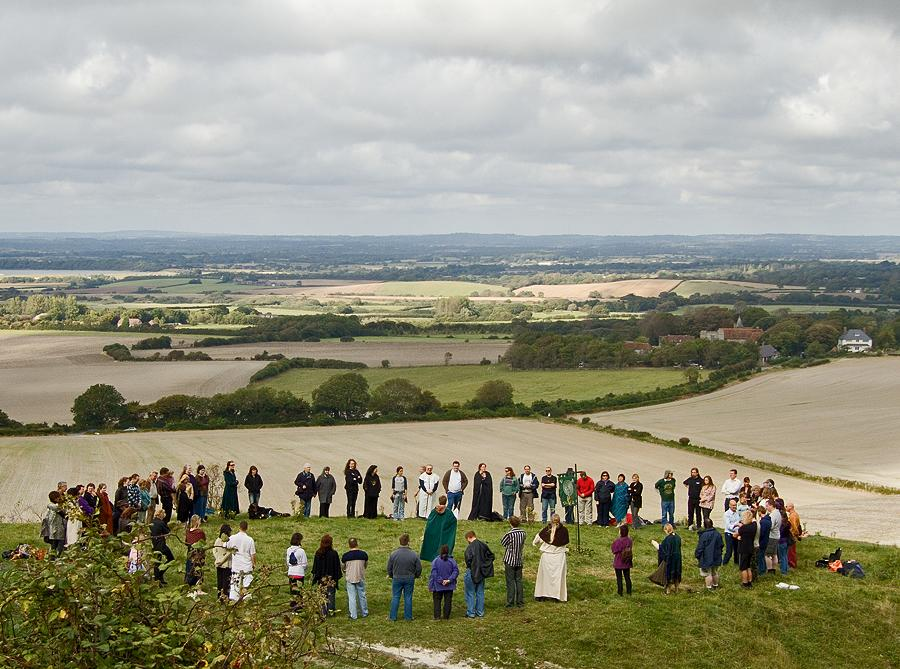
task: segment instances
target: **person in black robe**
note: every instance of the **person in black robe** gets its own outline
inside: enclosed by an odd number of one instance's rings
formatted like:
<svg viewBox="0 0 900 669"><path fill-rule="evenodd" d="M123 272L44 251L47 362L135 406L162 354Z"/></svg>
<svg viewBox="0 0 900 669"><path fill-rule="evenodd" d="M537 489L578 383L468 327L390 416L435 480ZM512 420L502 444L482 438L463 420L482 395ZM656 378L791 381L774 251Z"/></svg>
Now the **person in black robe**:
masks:
<svg viewBox="0 0 900 669"><path fill-rule="evenodd" d="M473 490L472 505L468 520L493 520L493 487L491 474L487 471L487 467L485 463L480 463L478 472L473 477L472 486Z"/></svg>
<svg viewBox="0 0 900 669"><path fill-rule="evenodd" d="M364 517L370 519L374 519L378 517L378 500L381 490L381 485L380 478L377 471L377 465L372 464L368 469L363 480L364 504Z"/></svg>
<svg viewBox="0 0 900 669"><path fill-rule="evenodd" d="M351 458L347 462L344 469L345 481L345 487L347 498L346 514L349 519L356 516L356 504L358 495L359 487L363 482L362 477L357 467L356 461Z"/></svg>

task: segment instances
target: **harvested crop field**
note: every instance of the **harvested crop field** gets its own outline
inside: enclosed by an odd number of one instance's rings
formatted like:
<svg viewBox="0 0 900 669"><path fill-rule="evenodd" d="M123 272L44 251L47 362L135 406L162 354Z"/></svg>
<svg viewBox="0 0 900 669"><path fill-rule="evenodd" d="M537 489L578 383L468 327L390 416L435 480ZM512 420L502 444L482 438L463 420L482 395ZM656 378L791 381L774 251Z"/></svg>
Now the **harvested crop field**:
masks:
<svg viewBox="0 0 900 669"><path fill-rule="evenodd" d="M390 297L426 297L430 298L460 296L469 296L472 292L491 291L503 296L507 289L500 285L478 283L463 281L388 281L312 287L303 286L292 291L297 294L304 294L316 296L367 296Z"/></svg>
<svg viewBox="0 0 900 669"><path fill-rule="evenodd" d="M609 282L577 284L538 284L526 286L515 291L518 296L525 292L529 292L536 296L542 293L545 298L564 298L574 300L584 300L589 299L592 293L598 293L601 298L619 298L631 294L643 297L656 297L662 292L668 292L674 290L681 280L661 279L635 279Z"/></svg>
<svg viewBox="0 0 900 669"><path fill-rule="evenodd" d="M371 462L379 464L383 485L396 465L404 465L409 476L416 477L419 465L432 461L440 476L455 457L471 475L480 461L486 461L496 480L506 464L518 470L529 462L539 474L548 463L558 471L577 464L596 476L604 468L614 474L638 472L646 485L644 517L658 517L658 499L651 488L665 468L671 468L683 479L694 465L721 482L730 466L728 462L578 428L527 420L504 419L456 422L185 432L157 432L0 439L0 515L30 520L44 507L47 492L63 479L71 482L113 482L123 474L199 462L224 464L227 459L235 459L241 482L251 464L257 466L264 481L261 503L288 511L294 493L293 479L306 461L311 462L317 474L325 464L340 472L348 456L356 458L364 470ZM793 501L810 530L860 540L900 543L900 530L894 520L900 512L900 496L887 497L854 490L835 488L775 474L773 478L786 499ZM769 472L740 467L740 473L758 481L770 476ZM675 515L685 514L685 493L679 490ZM336 511L344 507L344 491L340 485L333 506ZM495 509L501 505L495 480ZM241 487L241 507L246 505L246 491ZM381 494L381 507L389 504L387 494ZM466 510L472 498L468 495L463 503Z"/></svg>
<svg viewBox="0 0 900 669"><path fill-rule="evenodd" d="M364 363L371 367L381 367L381 360L389 360L394 367L441 365L447 352L451 353L453 364L478 364L484 357L495 363L498 356L504 354L510 343L506 340L472 339L469 343L459 339L431 339L417 338L407 341L392 338L388 343L370 339L347 342L330 341L314 342L264 342L249 344L215 346L190 350L202 350L215 359L232 360L236 357L250 357L265 350L271 353L280 353L290 357L331 358ZM153 351L134 354L150 355Z"/></svg>
<svg viewBox="0 0 900 669"><path fill-rule="evenodd" d="M168 394L183 393L205 395L231 391L246 385L254 372L264 366L265 362L239 361L124 363L116 362L101 352L103 346L117 341L128 344L137 338L128 333L45 335L21 335L5 333L0 340L0 406L11 418L24 422L71 422L70 411L74 398L92 384L105 383L115 386L128 400L151 401Z"/></svg>
<svg viewBox="0 0 900 669"><path fill-rule="evenodd" d="M658 436L675 439L686 435L695 443L728 452L793 467L806 472L896 487L900 484L900 357L885 357L868 359L846 359L813 368L772 372L711 394L662 405L596 414L592 420L601 424L646 431Z"/></svg>

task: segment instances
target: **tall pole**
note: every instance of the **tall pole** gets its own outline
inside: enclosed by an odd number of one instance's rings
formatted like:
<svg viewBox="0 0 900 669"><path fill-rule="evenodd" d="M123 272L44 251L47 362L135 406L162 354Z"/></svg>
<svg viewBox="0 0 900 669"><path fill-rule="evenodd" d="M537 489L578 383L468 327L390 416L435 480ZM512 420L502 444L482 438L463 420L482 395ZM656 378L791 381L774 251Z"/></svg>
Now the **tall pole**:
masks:
<svg viewBox="0 0 900 669"><path fill-rule="evenodd" d="M578 500L577 489L578 471L577 464L576 462L574 468L576 480L576 510L575 514L576 536L576 552L581 552L580 533L580 524L578 514Z"/></svg>

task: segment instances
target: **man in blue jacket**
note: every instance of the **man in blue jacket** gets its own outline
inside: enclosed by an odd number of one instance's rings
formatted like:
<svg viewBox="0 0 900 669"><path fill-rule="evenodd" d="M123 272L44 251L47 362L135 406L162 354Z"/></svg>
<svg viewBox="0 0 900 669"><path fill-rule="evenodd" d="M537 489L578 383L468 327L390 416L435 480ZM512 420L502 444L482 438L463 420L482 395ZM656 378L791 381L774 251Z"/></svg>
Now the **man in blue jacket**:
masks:
<svg viewBox="0 0 900 669"><path fill-rule="evenodd" d="M719 587L719 579L718 570L722 563L722 554L724 543L721 534L714 528L712 519L707 518L704 522L704 529L700 532L695 553L700 569L700 573L705 579L707 589L712 590Z"/></svg>

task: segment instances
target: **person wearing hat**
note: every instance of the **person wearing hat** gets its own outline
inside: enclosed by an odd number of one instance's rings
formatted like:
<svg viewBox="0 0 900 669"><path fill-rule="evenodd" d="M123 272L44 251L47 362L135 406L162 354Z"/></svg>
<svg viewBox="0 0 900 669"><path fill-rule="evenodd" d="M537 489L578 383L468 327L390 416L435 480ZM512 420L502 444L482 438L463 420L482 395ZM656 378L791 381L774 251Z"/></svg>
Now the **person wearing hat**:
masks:
<svg viewBox="0 0 900 669"><path fill-rule="evenodd" d="M312 508L312 501L316 492L316 477L311 471L311 464L307 462L304 465L303 470L296 477L294 482L296 487L296 495L304 504L304 514L306 518L310 517Z"/></svg>
<svg viewBox="0 0 900 669"><path fill-rule="evenodd" d="M674 527L675 499L676 483L672 471L667 470L663 478L658 481L655 486L659 493L661 502L661 524L671 523Z"/></svg>

